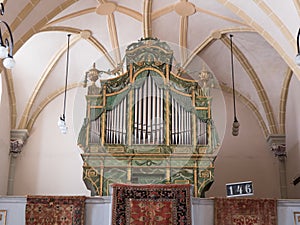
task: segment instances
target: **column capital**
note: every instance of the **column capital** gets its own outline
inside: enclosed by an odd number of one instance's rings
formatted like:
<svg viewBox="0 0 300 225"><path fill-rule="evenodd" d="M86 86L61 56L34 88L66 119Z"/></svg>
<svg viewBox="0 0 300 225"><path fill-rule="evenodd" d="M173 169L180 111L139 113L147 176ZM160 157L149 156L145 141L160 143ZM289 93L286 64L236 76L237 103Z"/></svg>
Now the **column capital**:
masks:
<svg viewBox="0 0 300 225"><path fill-rule="evenodd" d="M267 137L267 141L271 150L278 159L282 160L281 159L286 157L286 137L285 135L277 134L272 134Z"/></svg>
<svg viewBox="0 0 300 225"><path fill-rule="evenodd" d="M24 145L29 136L29 133L27 129L14 129L10 131L10 154L14 155L12 156L16 156L21 152Z"/></svg>

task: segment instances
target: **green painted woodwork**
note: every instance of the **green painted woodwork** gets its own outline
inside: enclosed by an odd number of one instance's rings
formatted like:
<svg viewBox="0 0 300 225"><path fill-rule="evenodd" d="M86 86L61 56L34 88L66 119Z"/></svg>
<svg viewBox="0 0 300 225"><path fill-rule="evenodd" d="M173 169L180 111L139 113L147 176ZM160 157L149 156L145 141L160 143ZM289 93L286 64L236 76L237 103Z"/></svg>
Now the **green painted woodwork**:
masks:
<svg viewBox="0 0 300 225"><path fill-rule="evenodd" d="M173 52L167 44L154 38L146 38L127 46L125 58L127 71L112 79L100 81L99 88L94 81L88 88L86 97L87 105L86 116L83 120L83 124L78 137L78 145L83 149L82 158L84 163L83 168L83 179L87 187L93 195L110 195L110 183L137 183L141 184L188 183L194 185L194 196L203 198L214 179L214 162L219 145L218 137L210 111L211 97L206 95L198 81L184 79L179 76L183 73L172 73ZM134 117L133 112L131 118L127 116L134 107L130 101L131 92L143 85L148 76L151 76L156 85L164 91L164 113L167 112L166 104L168 96L176 101L196 118L207 124L206 132L208 143L204 145L191 144L187 145L173 145L168 142L166 133L171 131L166 129L167 125L165 124L165 136L162 144L132 145L131 134L126 133L126 144L110 144L105 142L106 134L102 132L106 125L105 115L126 98L126 106L125 115L121 115L130 122ZM99 139L92 143L90 138L91 126L96 122L101 128ZM169 130L173 120L169 118L163 122L168 123ZM191 139L195 140L194 134L198 128L193 124L194 130ZM171 112L172 104L167 111ZM129 127L134 125L130 123Z"/></svg>

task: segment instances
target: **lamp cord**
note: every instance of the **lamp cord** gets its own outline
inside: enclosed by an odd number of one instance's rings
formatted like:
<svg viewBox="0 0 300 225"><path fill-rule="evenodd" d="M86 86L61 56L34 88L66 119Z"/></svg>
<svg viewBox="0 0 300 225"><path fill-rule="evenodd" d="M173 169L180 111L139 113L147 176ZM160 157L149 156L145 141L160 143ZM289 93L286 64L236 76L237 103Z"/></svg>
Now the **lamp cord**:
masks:
<svg viewBox="0 0 300 225"><path fill-rule="evenodd" d="M232 39L233 35L231 34L230 33L230 38L231 54L231 68L232 80L233 94L233 98L234 114L234 122L237 122L238 121L236 115L236 110L235 95L235 89L234 74L233 58L233 44Z"/></svg>
<svg viewBox="0 0 300 225"><path fill-rule="evenodd" d="M66 103L67 86L68 76L69 68L68 70L69 66L69 52L70 42L70 38L71 34L66 35L68 36L67 51L66 69L65 85L64 96L64 101L63 116L63 121L65 121L65 117Z"/></svg>
<svg viewBox="0 0 300 225"><path fill-rule="evenodd" d="M4 9L4 4L2 3L0 4L1 8L0 13L2 15L4 15L5 10Z"/></svg>
<svg viewBox="0 0 300 225"><path fill-rule="evenodd" d="M300 54L300 50L299 47L300 49L299 44L299 39L300 33L300 29L299 27L297 38L297 54Z"/></svg>
<svg viewBox="0 0 300 225"><path fill-rule="evenodd" d="M10 39L10 43L8 39L9 38L5 38L4 42L3 40L1 28L0 31L0 45L6 47L10 48L9 49L9 52L8 57L9 57L13 58L13 52L14 44L12 32L8 24L4 21L0 20L0 23L3 23L5 26L9 34ZM0 13L3 17L5 11L4 8L4 3L0 3L0 8L1 6Z"/></svg>

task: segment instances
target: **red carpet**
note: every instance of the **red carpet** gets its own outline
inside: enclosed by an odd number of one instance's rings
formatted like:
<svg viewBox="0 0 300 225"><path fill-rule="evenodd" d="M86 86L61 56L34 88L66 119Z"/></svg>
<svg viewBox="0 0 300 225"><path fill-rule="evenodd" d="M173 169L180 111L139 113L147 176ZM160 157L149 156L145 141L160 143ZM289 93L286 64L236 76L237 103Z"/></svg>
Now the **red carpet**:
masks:
<svg viewBox="0 0 300 225"><path fill-rule="evenodd" d="M236 198L215 198L215 224L218 225L277 225L277 201L272 199L248 199L244 198L240 199Z"/></svg>
<svg viewBox="0 0 300 225"><path fill-rule="evenodd" d="M177 185L173 184L167 185L137 185L117 184L113 184L112 224L115 225L191 225L190 185Z"/></svg>
<svg viewBox="0 0 300 225"><path fill-rule="evenodd" d="M26 225L84 225L85 203L85 196L27 196L26 213Z"/></svg>

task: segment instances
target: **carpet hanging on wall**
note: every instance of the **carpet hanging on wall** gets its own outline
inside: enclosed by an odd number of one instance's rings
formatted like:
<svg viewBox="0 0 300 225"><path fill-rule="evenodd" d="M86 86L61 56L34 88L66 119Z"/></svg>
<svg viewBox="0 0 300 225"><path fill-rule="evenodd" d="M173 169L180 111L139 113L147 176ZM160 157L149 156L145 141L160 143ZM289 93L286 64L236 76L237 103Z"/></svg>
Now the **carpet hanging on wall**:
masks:
<svg viewBox="0 0 300 225"><path fill-rule="evenodd" d="M220 225L277 225L277 201L272 199L258 199L236 198L216 198L214 202L215 218L215 224Z"/></svg>
<svg viewBox="0 0 300 225"><path fill-rule="evenodd" d="M112 184L113 192L112 215L112 225L191 225L191 200L190 185L185 184L181 185L172 184L142 185Z"/></svg>
<svg viewBox="0 0 300 225"><path fill-rule="evenodd" d="M37 225L41 224L46 225L84 225L85 205L85 196L27 196L26 213L26 225Z"/></svg>

